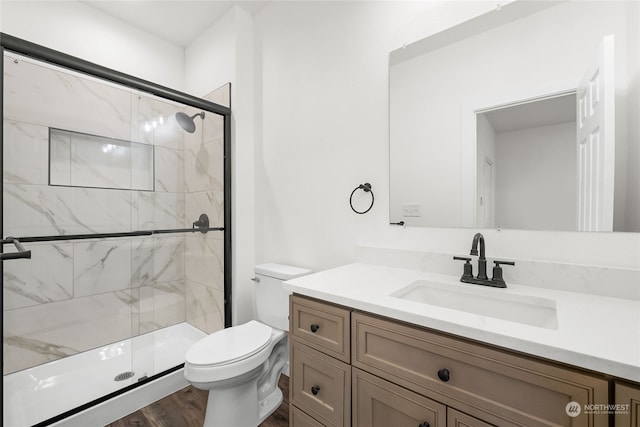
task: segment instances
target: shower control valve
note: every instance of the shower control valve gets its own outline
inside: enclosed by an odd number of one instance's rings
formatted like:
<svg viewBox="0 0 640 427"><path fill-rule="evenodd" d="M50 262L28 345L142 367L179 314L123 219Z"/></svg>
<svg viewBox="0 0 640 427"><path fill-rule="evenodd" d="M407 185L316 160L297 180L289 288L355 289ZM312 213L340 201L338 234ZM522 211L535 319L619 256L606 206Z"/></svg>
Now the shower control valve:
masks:
<svg viewBox="0 0 640 427"><path fill-rule="evenodd" d="M209 220L208 216L204 213L199 216L199 218L197 221L193 222L193 227L192 229L195 233L197 227L200 232L203 233L207 233L207 232L209 228Z"/></svg>

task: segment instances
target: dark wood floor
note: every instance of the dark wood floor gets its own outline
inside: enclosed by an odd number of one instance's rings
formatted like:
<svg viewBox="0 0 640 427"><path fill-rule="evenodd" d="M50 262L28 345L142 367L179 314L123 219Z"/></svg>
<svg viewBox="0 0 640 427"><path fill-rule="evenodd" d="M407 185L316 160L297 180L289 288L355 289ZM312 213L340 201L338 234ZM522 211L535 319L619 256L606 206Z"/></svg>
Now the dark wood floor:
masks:
<svg viewBox="0 0 640 427"><path fill-rule="evenodd" d="M106 426L107 427L201 427L203 424L208 392L189 386ZM288 427L289 400L288 395L289 378L282 374L279 381L279 385L283 392L284 401L276 411L259 426L261 427Z"/></svg>

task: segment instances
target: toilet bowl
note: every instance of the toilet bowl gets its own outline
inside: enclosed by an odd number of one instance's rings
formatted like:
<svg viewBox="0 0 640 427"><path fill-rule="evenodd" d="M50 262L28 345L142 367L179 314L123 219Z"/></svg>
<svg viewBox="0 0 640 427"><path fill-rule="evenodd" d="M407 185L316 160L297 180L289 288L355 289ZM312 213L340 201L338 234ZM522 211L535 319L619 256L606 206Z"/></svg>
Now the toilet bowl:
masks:
<svg viewBox="0 0 640 427"><path fill-rule="evenodd" d="M256 310L258 319L213 333L194 344L186 353L184 373L186 379L197 388L209 391L204 427L256 427L276 410L283 400L282 392L278 387L279 377L288 362L287 336L288 326L288 292L282 288L282 281L310 273L309 270L277 264L264 264L256 267Z"/></svg>

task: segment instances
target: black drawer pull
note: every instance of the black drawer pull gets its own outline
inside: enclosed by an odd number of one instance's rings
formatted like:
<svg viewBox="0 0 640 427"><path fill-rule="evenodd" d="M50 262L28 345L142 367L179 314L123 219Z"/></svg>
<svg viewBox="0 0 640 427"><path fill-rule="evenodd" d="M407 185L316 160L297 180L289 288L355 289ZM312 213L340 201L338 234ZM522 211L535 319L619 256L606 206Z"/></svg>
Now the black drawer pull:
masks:
<svg viewBox="0 0 640 427"><path fill-rule="evenodd" d="M428 422L424 422L422 423L417 427L430 427L430 424Z"/></svg>
<svg viewBox="0 0 640 427"><path fill-rule="evenodd" d="M449 381L450 377L450 372L447 370L449 369L442 369L438 371L438 377L444 382L445 382Z"/></svg>
<svg viewBox="0 0 640 427"><path fill-rule="evenodd" d="M321 327L317 324L313 324L310 326L310 330L314 333L318 332L316 331Z"/></svg>
<svg viewBox="0 0 640 427"><path fill-rule="evenodd" d="M320 386L316 385L311 388L311 391L314 396L317 395L320 390Z"/></svg>

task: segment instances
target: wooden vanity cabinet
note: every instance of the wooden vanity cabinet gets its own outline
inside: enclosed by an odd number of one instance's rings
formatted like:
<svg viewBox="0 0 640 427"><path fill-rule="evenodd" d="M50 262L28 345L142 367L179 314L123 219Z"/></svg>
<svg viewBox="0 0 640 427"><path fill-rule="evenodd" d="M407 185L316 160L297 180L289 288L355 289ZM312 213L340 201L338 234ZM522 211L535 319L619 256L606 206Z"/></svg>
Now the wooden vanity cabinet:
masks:
<svg viewBox="0 0 640 427"><path fill-rule="evenodd" d="M633 385L629 383L615 381L615 403L619 405L629 405L616 411L615 416L615 427L640 427L640 385Z"/></svg>
<svg viewBox="0 0 640 427"><path fill-rule="evenodd" d="M597 375L416 326L293 294L290 301L291 376L290 381L290 427L325 426L384 427L471 427L508 426L531 427L541 426L608 427L609 415L583 412L571 418L566 411L567 404L576 401L579 405L609 403L608 381ZM616 427L638 427L639 390L621 384L619 393L635 404L634 421L616 418Z"/></svg>
<svg viewBox="0 0 640 427"><path fill-rule="evenodd" d="M290 426L317 426L315 425L342 427L351 425L351 422L350 309L294 295L290 297L290 383L289 388L291 413Z"/></svg>

